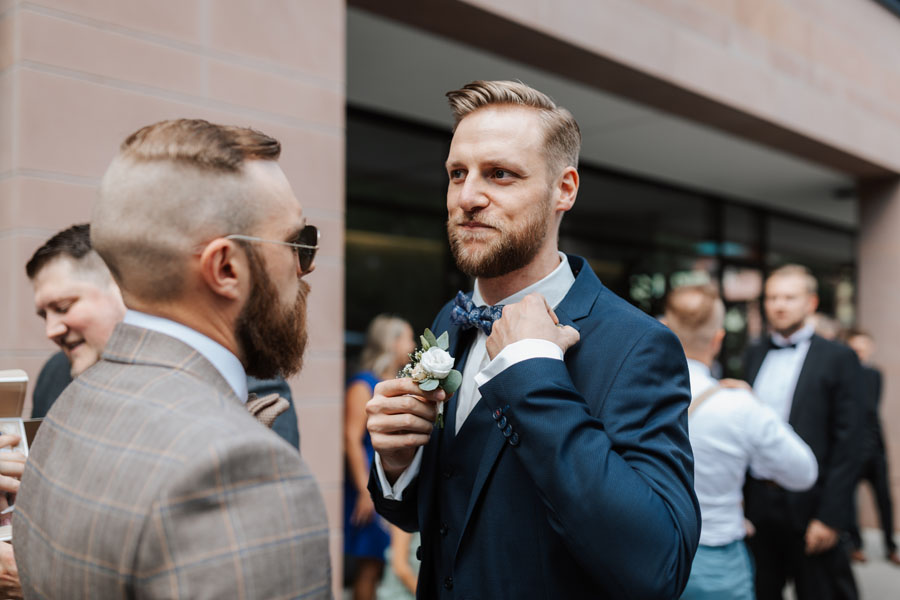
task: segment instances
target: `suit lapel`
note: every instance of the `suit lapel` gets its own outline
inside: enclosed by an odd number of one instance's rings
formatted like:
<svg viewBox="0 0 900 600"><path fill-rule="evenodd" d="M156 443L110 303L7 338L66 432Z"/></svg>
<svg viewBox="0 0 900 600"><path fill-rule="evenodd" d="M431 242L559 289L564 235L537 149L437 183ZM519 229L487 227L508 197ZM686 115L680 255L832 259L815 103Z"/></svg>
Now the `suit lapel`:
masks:
<svg viewBox="0 0 900 600"><path fill-rule="evenodd" d="M555 311L560 323L579 329L577 321L587 316L595 303L603 287L599 280L591 269L587 268L584 259L574 256L569 256L569 261L576 280L563 300ZM462 532L457 547L457 551L470 519L488 477L506 444L506 438L500 435L492 435L485 442L484 450L478 468L463 523ZM480 400L473 410L479 410Z"/></svg>
<svg viewBox="0 0 900 600"><path fill-rule="evenodd" d="M748 358L747 371L745 375L746 379L751 385L754 383L768 350L768 346L765 344L761 344L756 346L751 347Z"/></svg>
<svg viewBox="0 0 900 600"><path fill-rule="evenodd" d="M796 424L795 418L804 412L804 408L800 407L811 395L807 391L811 382L815 376L816 365L820 364L820 355L823 349L823 339L815 334L811 339L809 348L799 374L792 399L789 422L792 426Z"/></svg>

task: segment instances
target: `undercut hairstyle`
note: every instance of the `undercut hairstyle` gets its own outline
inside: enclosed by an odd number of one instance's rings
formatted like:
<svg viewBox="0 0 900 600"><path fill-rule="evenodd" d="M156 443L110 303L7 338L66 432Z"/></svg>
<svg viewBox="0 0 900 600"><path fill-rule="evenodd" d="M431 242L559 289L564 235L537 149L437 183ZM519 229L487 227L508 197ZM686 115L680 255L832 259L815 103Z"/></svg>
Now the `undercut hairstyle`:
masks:
<svg viewBox="0 0 900 600"><path fill-rule="evenodd" d="M817 295L818 287L818 283L815 277L812 273L810 269L803 265L790 263L792 264L786 264L776 269L769 274L767 281L775 277L792 276L799 277L804 280L804 284L809 295Z"/></svg>
<svg viewBox="0 0 900 600"><path fill-rule="evenodd" d="M277 140L250 128L220 125L197 119L180 119L161 122L141 128L126 138L103 178L92 218L92 240L94 248L104 259L126 298L137 298L151 302L175 299L183 292L188 256L204 243L221 235L250 233L258 221L261 201L244 170L248 160L277 160L282 148Z"/></svg>
<svg viewBox="0 0 900 600"><path fill-rule="evenodd" d="M573 115L566 109L557 105L549 96L520 82L512 81L487 81L479 80L468 84L458 90L451 91L446 93L454 119L454 131L460 122L468 115L486 106L524 106L537 110L544 124L545 133L544 144L549 166L555 171L570 166L577 169L582 138L578 125Z"/></svg>
<svg viewBox="0 0 900 600"><path fill-rule="evenodd" d="M677 335L686 351L693 353L706 352L719 330L723 327L725 310L724 305L715 287L711 285L695 285L675 288L668 294L665 305L665 320L670 329Z"/></svg>
<svg viewBox="0 0 900 600"><path fill-rule="evenodd" d="M111 283L110 272L101 258L92 248L90 236L90 225L86 223L74 225L57 233L46 241L41 247L37 249L27 263L25 268L27 277L33 281L37 276L47 265L60 259L69 259L75 270L80 275L94 279L98 284Z"/></svg>

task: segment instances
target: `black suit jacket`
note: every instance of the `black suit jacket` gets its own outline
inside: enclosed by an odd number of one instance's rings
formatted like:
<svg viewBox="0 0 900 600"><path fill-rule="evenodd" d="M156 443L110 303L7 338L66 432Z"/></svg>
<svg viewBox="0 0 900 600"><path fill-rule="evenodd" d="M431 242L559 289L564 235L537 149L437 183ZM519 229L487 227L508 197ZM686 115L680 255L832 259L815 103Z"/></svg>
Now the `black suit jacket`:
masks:
<svg viewBox="0 0 900 600"><path fill-rule="evenodd" d="M863 379L861 366L855 353L844 345L813 335L808 353L802 366L793 397L789 422L799 436L810 446L818 461L819 475L815 485L806 492L786 492L749 477L745 490L745 514L750 521L757 524L770 520L784 520L782 512L786 507L788 519L796 531L803 531L813 517L832 527L841 530L848 528L851 511L851 502L861 461L861 436L863 424ZM745 357L745 371L748 381L754 383L769 348L764 339L760 344L749 347ZM787 506L781 506L774 500L782 495Z"/></svg>

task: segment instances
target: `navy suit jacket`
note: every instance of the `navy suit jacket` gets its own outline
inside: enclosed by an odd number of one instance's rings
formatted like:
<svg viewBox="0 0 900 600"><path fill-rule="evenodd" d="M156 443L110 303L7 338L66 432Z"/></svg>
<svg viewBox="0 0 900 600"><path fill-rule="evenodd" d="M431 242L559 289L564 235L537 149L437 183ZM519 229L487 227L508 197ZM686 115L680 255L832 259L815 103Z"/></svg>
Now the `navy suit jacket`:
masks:
<svg viewBox="0 0 900 600"><path fill-rule="evenodd" d="M691 398L686 363L680 343L668 329L604 288L583 258L568 257L577 280L556 311L562 323L576 327L582 339L565 353L565 360L532 359L514 365L480 388L482 398L472 410L493 412L502 407L517 439L514 446L498 427L483 442L480 463L470 465L476 472L462 532L453 560L453 596L471 598L677 598L685 585L699 537L700 514L693 488L693 460L687 430L686 410ZM385 500L374 472L369 485L379 513L407 531L421 530L424 548L438 529L434 513L438 433L434 434L424 450L420 473L399 501ZM472 337L449 322L450 303L437 316L432 330L437 334L448 330L459 370ZM422 598L436 597L441 581L435 581L425 552L417 595ZM455 398L448 400L447 413L455 411Z"/></svg>

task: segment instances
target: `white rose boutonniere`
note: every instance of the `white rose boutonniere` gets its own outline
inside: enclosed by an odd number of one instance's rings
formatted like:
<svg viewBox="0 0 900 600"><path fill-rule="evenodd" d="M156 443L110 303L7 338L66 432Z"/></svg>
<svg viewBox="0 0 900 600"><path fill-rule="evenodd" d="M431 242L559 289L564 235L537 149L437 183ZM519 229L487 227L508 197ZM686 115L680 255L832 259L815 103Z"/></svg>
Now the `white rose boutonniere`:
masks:
<svg viewBox="0 0 900 600"><path fill-rule="evenodd" d="M457 391L462 381L462 374L453 368L454 364L454 359L447 350L449 346L449 334L445 332L436 338L430 329L426 329L420 339L422 347L410 355L410 362L398 373L398 377L409 377L415 381L423 391L432 391L439 387L445 391L448 397ZM437 422L438 427L443 428L443 404L440 404Z"/></svg>

